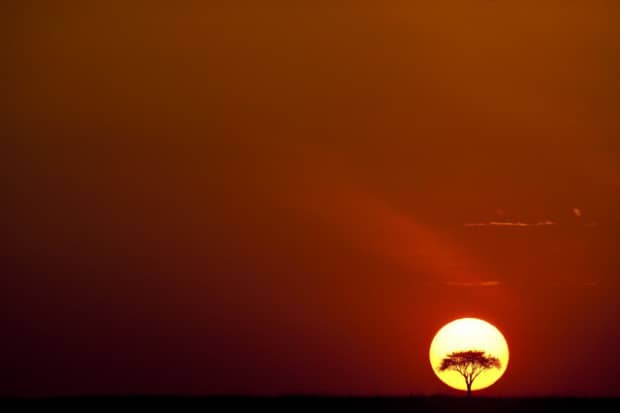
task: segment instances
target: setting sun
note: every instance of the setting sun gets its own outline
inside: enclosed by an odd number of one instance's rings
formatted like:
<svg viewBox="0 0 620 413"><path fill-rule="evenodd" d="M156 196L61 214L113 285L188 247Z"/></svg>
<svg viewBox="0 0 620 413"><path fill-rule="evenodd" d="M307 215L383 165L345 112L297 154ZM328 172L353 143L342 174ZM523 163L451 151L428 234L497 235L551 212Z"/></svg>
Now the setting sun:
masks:
<svg viewBox="0 0 620 413"><path fill-rule="evenodd" d="M495 383L505 372L508 364L509 354L507 342L501 332L488 322L474 318L462 318L451 322L442 327L436 334L431 344L429 353L431 365L438 378L450 387L460 390L467 390L467 379L473 391L486 388ZM446 358L453 353L459 356L482 356L482 365L475 359L473 369L470 361L468 366L463 365L452 368L451 364L446 364Z"/></svg>

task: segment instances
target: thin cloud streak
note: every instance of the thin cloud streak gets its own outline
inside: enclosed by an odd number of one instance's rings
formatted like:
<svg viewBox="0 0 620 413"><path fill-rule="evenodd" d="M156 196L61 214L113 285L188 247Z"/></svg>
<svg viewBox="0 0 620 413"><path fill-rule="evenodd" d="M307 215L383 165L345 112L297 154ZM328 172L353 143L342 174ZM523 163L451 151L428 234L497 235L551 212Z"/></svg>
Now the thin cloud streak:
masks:
<svg viewBox="0 0 620 413"><path fill-rule="evenodd" d="M519 222L505 221L496 221L473 223L465 223L464 226L467 227L484 227L488 226L509 227L530 227L549 226L556 225L555 221L547 220L546 221L542 221L534 223Z"/></svg>
<svg viewBox="0 0 620 413"><path fill-rule="evenodd" d="M493 281L468 282L464 282L446 281L443 282L444 285L452 287L495 287L500 285L501 283L498 281Z"/></svg>

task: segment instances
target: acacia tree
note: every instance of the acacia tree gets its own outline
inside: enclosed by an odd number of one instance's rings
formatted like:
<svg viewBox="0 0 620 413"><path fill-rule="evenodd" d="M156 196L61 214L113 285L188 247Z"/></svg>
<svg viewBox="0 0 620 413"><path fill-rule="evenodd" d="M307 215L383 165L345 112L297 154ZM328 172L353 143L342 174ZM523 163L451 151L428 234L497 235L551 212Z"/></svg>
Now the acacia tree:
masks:
<svg viewBox="0 0 620 413"><path fill-rule="evenodd" d="M493 368L500 368L501 366L499 359L490 355L486 355L484 351L473 350L467 351L452 352L445 357L438 368L439 371L455 371L462 375L465 380L467 388L467 396L471 396L471 386L475 379L484 371Z"/></svg>

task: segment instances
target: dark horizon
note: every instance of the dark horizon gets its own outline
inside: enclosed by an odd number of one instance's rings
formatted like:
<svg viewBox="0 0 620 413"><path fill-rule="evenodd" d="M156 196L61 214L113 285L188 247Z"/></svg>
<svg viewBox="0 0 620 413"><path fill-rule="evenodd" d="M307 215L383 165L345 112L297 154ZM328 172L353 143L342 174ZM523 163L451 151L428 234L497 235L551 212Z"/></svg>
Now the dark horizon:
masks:
<svg viewBox="0 0 620 413"><path fill-rule="evenodd" d="M53 406L61 407L96 406L100 408L127 407L149 408L156 405L160 408L172 407L176 409L222 407L229 409L245 408L250 409L262 408L271 411L315 411L323 409L337 409L341 411L422 412L475 412L480 413L501 411L506 413L527 411L531 412L556 410L567 411L578 409L592 411L609 411L620 399L616 398L506 398L502 397L480 398L472 398L441 396L435 397L335 397L268 397L264 396L250 397L122 397L77 397L64 398L60 397L37 399L14 399L10 401L28 405L37 405L43 402L46 407ZM9 401L6 399L0 399L0 403Z"/></svg>
<svg viewBox="0 0 620 413"><path fill-rule="evenodd" d="M478 396L620 396L619 304L620 91L620 1L465 1L362 1L338 3L233 0L224 2L109 1L92 4L75 0L4 3L0 9L5 56L0 105L1 152L0 252L0 396L114 394L457 394L437 379L429 363L429 346L438 328L459 317L479 317L499 328L508 341L510 359L505 376Z"/></svg>

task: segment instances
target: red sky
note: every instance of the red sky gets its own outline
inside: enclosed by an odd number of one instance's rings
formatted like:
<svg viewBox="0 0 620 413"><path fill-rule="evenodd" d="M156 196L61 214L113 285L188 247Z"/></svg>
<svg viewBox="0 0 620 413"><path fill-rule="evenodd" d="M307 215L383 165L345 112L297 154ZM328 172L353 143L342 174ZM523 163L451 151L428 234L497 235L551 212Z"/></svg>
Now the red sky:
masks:
<svg viewBox="0 0 620 413"><path fill-rule="evenodd" d="M620 3L613 1L510 1L362 2L333 4L276 2L109 2L99 7L71 1L2 4L0 11L4 54L0 119L1 250L0 329L0 395L149 393L217 394L452 394L431 371L427 353L433 335L444 323L461 316L478 316L501 328L509 343L512 357L504 378L483 393L496 396L559 395L619 396L618 312L619 144Z"/></svg>

